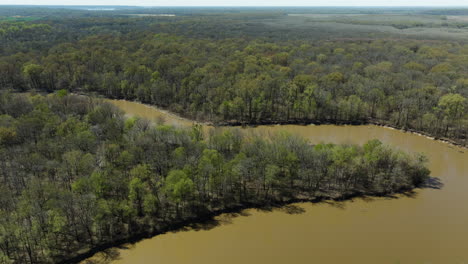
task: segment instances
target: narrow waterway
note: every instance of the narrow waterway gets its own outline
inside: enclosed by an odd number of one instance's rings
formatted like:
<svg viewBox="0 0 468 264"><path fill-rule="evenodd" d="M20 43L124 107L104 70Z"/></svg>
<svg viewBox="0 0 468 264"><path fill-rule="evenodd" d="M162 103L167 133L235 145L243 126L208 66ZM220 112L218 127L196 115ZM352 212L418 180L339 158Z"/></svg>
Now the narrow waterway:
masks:
<svg viewBox="0 0 468 264"><path fill-rule="evenodd" d="M395 198L360 198L344 202L302 203L269 212L252 209L243 211L240 216L222 215L218 217L219 223L216 227L205 226L201 229L168 233L130 245L125 249L116 249L120 256L109 263L143 264L150 263L179 264L186 263L197 264L272 263L415 263L468 263L468 152L464 149L418 135L377 126L342 126L326 125L316 126L280 125L274 126L262 126L247 129L266 133L280 131L288 131L305 137L313 143L321 142L362 144L368 140L376 138L388 144L406 151L425 153L430 160L429 167L432 172L431 176L440 179L441 184L429 188L419 189L412 195L399 195ZM108 100L130 115L137 115L152 119L163 117L168 123L183 126L193 123L138 103ZM104 258L98 255L95 259Z"/></svg>

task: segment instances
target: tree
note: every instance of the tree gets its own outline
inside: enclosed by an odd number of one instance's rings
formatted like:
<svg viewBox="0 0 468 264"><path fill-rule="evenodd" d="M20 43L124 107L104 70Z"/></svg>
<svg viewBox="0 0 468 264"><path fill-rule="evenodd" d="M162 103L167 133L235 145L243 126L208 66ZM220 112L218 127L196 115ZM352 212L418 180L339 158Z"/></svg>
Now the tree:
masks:
<svg viewBox="0 0 468 264"><path fill-rule="evenodd" d="M17 136L16 132L13 128L5 127L0 127L0 146L4 146L14 144L16 140L16 136Z"/></svg>
<svg viewBox="0 0 468 264"><path fill-rule="evenodd" d="M458 123L459 125L459 122L464 113L465 109L466 98L465 98L459 94L446 94L440 98L438 105L443 111L447 118L449 119L446 125L445 134L446 135L447 135L449 128L450 123Z"/></svg>
<svg viewBox="0 0 468 264"><path fill-rule="evenodd" d="M42 66L37 64L31 63L27 64L23 67L23 74L25 78L29 81L30 87L32 89L40 89L41 87L41 74L43 70Z"/></svg>
<svg viewBox="0 0 468 264"><path fill-rule="evenodd" d="M223 158L217 150L211 149L205 149L199 161L198 166L198 174L200 178L201 187L200 189L204 194L208 196L212 193L216 193L222 185L223 177L222 173L223 165Z"/></svg>
<svg viewBox="0 0 468 264"><path fill-rule="evenodd" d="M164 190L166 194L170 199L172 201L176 204L177 213L179 214L179 207L180 203L187 202L194 190L194 185L193 181L189 178L185 172L181 170L171 170L165 180L165 185Z"/></svg>

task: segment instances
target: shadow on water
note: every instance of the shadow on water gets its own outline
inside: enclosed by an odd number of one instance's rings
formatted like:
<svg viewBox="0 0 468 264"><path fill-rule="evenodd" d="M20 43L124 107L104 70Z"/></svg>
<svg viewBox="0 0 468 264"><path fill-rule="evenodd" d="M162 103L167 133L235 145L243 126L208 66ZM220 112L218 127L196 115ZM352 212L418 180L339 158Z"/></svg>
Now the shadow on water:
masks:
<svg viewBox="0 0 468 264"><path fill-rule="evenodd" d="M399 192L395 194L388 194L380 196L378 195L374 196L364 195L358 195L354 197L348 197L347 199L339 200L341 199L333 200L334 199L326 200L321 200L313 203L323 203L335 208L340 209L346 209L346 205L345 201L349 201L352 202L357 200L362 201L368 203L373 202L379 199L386 199L391 200L401 198L402 196L408 198L417 198L418 192L414 190L409 190L405 191ZM443 189L444 185L439 178L435 177L431 177L417 189L434 189L438 190Z"/></svg>
<svg viewBox="0 0 468 264"><path fill-rule="evenodd" d="M305 213L305 209L299 206L290 204L292 205L286 205L282 207L281 206L278 210L288 214L294 215L301 214Z"/></svg>
<svg viewBox="0 0 468 264"><path fill-rule="evenodd" d="M275 211L284 213L292 215L295 215L305 213L305 209L297 205L293 204L286 204L282 205L273 205L256 208L257 211L266 212L271 212Z"/></svg>
<svg viewBox="0 0 468 264"><path fill-rule="evenodd" d="M240 216L249 216L250 214L244 210L245 211L235 212L226 212L217 216L213 216L203 220L203 221L196 223L190 223L185 226L180 228L176 230L170 232L175 233L183 231L203 231L210 230L216 227L224 225L232 224L232 219L233 219Z"/></svg>
<svg viewBox="0 0 468 264"><path fill-rule="evenodd" d="M168 232L173 233L192 231L206 231L220 226L232 224L234 219L241 216L251 216L247 209L250 208L262 212L280 212L292 215L304 214L306 210L298 204L292 202L301 202L317 204L322 203L341 210L346 209L346 201L352 202L358 200L368 203L373 202L379 199L397 199L401 197L416 198L419 193L413 190L409 190L398 194L379 196L357 195L353 197L347 197L343 199L326 199L300 200L287 203L257 207L251 207L247 206L219 212L212 215L200 218L192 223L185 222L172 229L157 234L163 234ZM128 243L106 249L98 252L96 256L82 262L82 264L108 264L120 258L119 250L124 249L124 250L133 248L136 242L148 237L140 237ZM423 184L418 188L423 189L442 189L444 185L439 178L431 177Z"/></svg>
<svg viewBox="0 0 468 264"><path fill-rule="evenodd" d="M233 219L241 216L245 217L251 215L248 211L243 209L243 210L236 212L225 212L216 216L213 216L200 222L187 224L187 225L176 230L170 231L173 233L188 231L205 231L210 230L216 227L226 225L232 224ZM254 210L262 212L280 212L285 213L291 215L295 215L305 213L305 209L297 205L293 204L286 204L284 205L271 205L254 208Z"/></svg>
<svg viewBox="0 0 468 264"><path fill-rule="evenodd" d="M110 248L107 249L99 252L96 257L83 261L82 264L108 264L120 258L120 255L119 250L122 249L129 249L133 247L134 246L128 246L128 244L124 244L124 245L118 247Z"/></svg>
<svg viewBox="0 0 468 264"><path fill-rule="evenodd" d="M439 178L434 177L430 177L420 188L424 189L427 188L431 189L435 189L439 190L443 188L444 185Z"/></svg>
<svg viewBox="0 0 468 264"><path fill-rule="evenodd" d="M322 203L326 204L334 208L340 209L343 210L346 208L344 201L327 200L323 200L325 201L322 201Z"/></svg>

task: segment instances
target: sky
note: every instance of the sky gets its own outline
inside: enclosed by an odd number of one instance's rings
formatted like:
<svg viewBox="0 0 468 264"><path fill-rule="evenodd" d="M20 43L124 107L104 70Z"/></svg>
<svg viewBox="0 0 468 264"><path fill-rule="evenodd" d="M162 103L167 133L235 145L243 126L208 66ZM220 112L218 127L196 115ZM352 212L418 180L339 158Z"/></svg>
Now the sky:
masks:
<svg viewBox="0 0 468 264"><path fill-rule="evenodd" d="M139 6L440 6L463 6L468 7L468 0L0 0L0 5L116 5Z"/></svg>

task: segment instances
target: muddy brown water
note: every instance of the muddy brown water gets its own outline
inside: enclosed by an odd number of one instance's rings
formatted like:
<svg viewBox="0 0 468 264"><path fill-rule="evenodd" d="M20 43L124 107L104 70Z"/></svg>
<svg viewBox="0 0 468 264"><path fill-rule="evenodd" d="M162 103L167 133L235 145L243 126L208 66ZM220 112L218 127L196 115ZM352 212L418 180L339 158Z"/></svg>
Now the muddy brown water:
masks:
<svg viewBox="0 0 468 264"><path fill-rule="evenodd" d="M117 258L106 262L114 264L155 263L174 264L191 263L195 264L242 263L270 264L289 263L440 263L468 263L468 151L464 149L418 135L378 126L346 126L324 125L319 126L278 125L274 126L260 126L249 130L268 132L287 131L306 137L313 143L325 142L362 144L368 140L375 138L405 151L425 153L430 160L429 165L432 177L437 177L443 185L440 189L434 188L417 189L412 196L399 195L395 198L359 198L344 202L300 203L291 206L293 212L287 208L277 209L270 212L250 209L235 217L226 214L218 217L219 225L212 228L172 232L141 241L132 245L125 245L126 249L114 249L118 254ZM109 101L122 109L129 115L137 115L149 118L154 118L162 115L168 123L183 126L193 124L191 122L138 103L119 101ZM92 259L104 259L103 254L99 254Z"/></svg>

